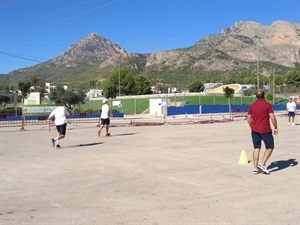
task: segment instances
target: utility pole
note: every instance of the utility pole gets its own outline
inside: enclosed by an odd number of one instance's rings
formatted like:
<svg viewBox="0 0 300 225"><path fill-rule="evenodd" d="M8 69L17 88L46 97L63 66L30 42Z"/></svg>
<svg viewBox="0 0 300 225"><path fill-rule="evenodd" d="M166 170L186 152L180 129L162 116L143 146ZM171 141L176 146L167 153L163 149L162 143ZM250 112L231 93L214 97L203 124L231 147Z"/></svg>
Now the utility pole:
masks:
<svg viewBox="0 0 300 225"><path fill-rule="evenodd" d="M275 97L275 69L274 67L273 81L273 103L274 105Z"/></svg>
<svg viewBox="0 0 300 225"><path fill-rule="evenodd" d="M119 77L119 97L120 95L120 65L118 69Z"/></svg>
<svg viewBox="0 0 300 225"><path fill-rule="evenodd" d="M258 47L256 48L257 52L257 89L259 89L259 62L258 57L259 59L258 52Z"/></svg>

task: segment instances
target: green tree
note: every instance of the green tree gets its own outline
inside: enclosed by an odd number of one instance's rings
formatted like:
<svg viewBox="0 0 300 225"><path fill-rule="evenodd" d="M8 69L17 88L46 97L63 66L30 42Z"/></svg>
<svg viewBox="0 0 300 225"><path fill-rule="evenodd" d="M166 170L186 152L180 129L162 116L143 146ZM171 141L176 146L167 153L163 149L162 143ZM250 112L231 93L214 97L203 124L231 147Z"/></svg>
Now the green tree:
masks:
<svg viewBox="0 0 300 225"><path fill-rule="evenodd" d="M266 99L268 102L272 102L273 98L273 94L272 93L268 93L267 92Z"/></svg>
<svg viewBox="0 0 300 225"><path fill-rule="evenodd" d="M255 84L255 82L253 78L254 77L248 77L248 76L243 79L243 84Z"/></svg>
<svg viewBox="0 0 300 225"><path fill-rule="evenodd" d="M34 90L36 90L38 85L39 80L36 75L35 75L31 77L30 80L31 86L35 87L34 88Z"/></svg>
<svg viewBox="0 0 300 225"><path fill-rule="evenodd" d="M56 88L52 89L49 95L50 100L53 102L54 102L59 99L63 105L70 109L81 103L83 103L84 105L85 95L84 90L78 89L80 90L67 90L65 89L61 86L57 86Z"/></svg>
<svg viewBox="0 0 300 225"><path fill-rule="evenodd" d="M151 87L149 79L144 75L139 75L135 77L136 90L136 94L138 95L149 94L151 93Z"/></svg>
<svg viewBox="0 0 300 225"><path fill-rule="evenodd" d="M121 93L125 95L129 95L136 94L136 85L134 77L131 71L127 70L123 70L121 76Z"/></svg>
<svg viewBox="0 0 300 225"><path fill-rule="evenodd" d="M103 91L104 95L107 99L112 98L112 99L116 98L118 90L117 89L116 85L113 83L112 83L110 79L107 79L102 82L101 87Z"/></svg>
<svg viewBox="0 0 300 225"><path fill-rule="evenodd" d="M21 92L22 96L22 104L24 104L24 99L27 98L28 94L29 96L31 84L30 81L25 81L27 82L19 82L18 84L18 88Z"/></svg>
<svg viewBox="0 0 300 225"><path fill-rule="evenodd" d="M190 93L191 92L203 92L204 90L204 84L200 81L202 80L196 80L187 85L187 87Z"/></svg>
<svg viewBox="0 0 300 225"><path fill-rule="evenodd" d="M232 116L231 103L231 98L234 96L235 90L227 86L225 87L223 87L224 96L227 98L228 98L229 112L231 118L232 120Z"/></svg>
<svg viewBox="0 0 300 225"><path fill-rule="evenodd" d="M10 87L6 84L7 85L1 84L0 84L0 90L11 91L9 90L14 90L13 86L12 88Z"/></svg>
<svg viewBox="0 0 300 225"><path fill-rule="evenodd" d="M118 92L120 95L126 95L135 94L136 92L136 86L134 77L131 71L125 68L120 68L119 70L115 71L109 75L101 85L102 88L105 96L115 96L114 99L116 96ZM108 91L110 92L110 94L104 93Z"/></svg>
<svg viewBox="0 0 300 225"><path fill-rule="evenodd" d="M293 71L289 71L286 75L286 84L288 84L290 86L300 87L300 71L294 70Z"/></svg>
<svg viewBox="0 0 300 225"><path fill-rule="evenodd" d="M233 84L237 83L235 79L233 78L228 78L230 79L223 80L223 82L221 83L226 84Z"/></svg>
<svg viewBox="0 0 300 225"><path fill-rule="evenodd" d="M6 104L11 102L11 98L7 96L4 96L0 95L0 104L2 107L3 102L4 104L5 102L4 107L5 105Z"/></svg>
<svg viewBox="0 0 300 225"><path fill-rule="evenodd" d="M251 87L253 88L249 88L245 90L244 91L244 95L247 96L251 96L255 95L256 89L257 88Z"/></svg>

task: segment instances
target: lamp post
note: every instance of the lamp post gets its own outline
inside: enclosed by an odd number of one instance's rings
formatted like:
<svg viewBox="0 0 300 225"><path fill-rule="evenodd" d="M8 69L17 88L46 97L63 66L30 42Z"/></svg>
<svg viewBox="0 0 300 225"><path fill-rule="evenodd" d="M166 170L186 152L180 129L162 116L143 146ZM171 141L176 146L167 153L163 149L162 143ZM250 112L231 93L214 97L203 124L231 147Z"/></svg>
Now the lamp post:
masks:
<svg viewBox="0 0 300 225"><path fill-rule="evenodd" d="M275 101L275 67L274 69L273 82L273 105Z"/></svg>
<svg viewBox="0 0 300 225"><path fill-rule="evenodd" d="M257 52L257 89L259 89L259 68L258 55L258 47L256 48Z"/></svg>
<svg viewBox="0 0 300 225"><path fill-rule="evenodd" d="M120 95L120 67L118 68L119 78L119 97Z"/></svg>
<svg viewBox="0 0 300 225"><path fill-rule="evenodd" d="M18 105L17 100L18 91L14 91L13 94L14 102L15 116L19 115L17 113L18 106L17 103Z"/></svg>

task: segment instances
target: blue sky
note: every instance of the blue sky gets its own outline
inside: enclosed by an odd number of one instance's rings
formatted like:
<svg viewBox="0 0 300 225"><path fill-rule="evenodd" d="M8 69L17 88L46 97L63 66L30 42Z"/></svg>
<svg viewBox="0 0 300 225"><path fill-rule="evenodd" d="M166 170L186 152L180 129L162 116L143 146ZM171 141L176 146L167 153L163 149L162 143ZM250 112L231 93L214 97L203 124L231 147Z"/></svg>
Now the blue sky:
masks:
<svg viewBox="0 0 300 225"><path fill-rule="evenodd" d="M110 1L94 0L0 0L0 74L35 65L50 60L67 50L70 46L94 31L103 37L108 39L124 48L127 52L146 53L189 47L208 35L221 33L222 28L230 27L238 21L254 21L266 25L271 25L274 21L283 20L300 23L300 0L194 0L114 0Z"/></svg>

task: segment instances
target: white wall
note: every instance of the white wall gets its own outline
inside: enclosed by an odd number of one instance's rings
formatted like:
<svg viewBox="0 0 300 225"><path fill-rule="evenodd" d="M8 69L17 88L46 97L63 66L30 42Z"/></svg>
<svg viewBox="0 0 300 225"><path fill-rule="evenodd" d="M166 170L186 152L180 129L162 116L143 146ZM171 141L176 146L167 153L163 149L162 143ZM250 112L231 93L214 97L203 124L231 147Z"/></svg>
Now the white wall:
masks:
<svg viewBox="0 0 300 225"><path fill-rule="evenodd" d="M167 108L169 105L169 99L164 99L158 98L160 99L149 99L149 114L152 115L160 115L164 114L164 116L167 112Z"/></svg>
<svg viewBox="0 0 300 225"><path fill-rule="evenodd" d="M40 100L41 100L40 96L40 92L31 92L25 100L24 98L24 105L40 105Z"/></svg>

